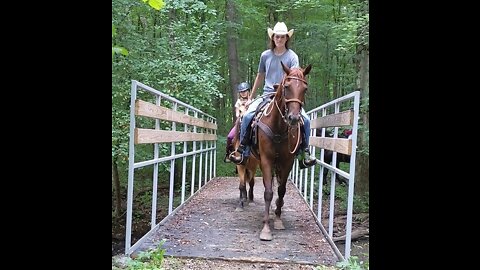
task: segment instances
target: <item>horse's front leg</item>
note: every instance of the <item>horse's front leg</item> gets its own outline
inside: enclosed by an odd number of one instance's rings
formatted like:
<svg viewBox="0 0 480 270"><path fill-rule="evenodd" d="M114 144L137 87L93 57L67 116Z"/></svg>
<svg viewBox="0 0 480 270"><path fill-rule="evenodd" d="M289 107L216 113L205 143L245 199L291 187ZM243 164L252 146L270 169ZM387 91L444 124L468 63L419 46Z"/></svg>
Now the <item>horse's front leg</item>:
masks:
<svg viewBox="0 0 480 270"><path fill-rule="evenodd" d="M283 230L285 229L283 222L281 219L282 208L284 204L284 197L286 193L286 184L288 177L289 171L284 168L279 168L276 172L279 186L278 187L278 197L276 200L276 206L274 222L274 229ZM293 164L293 158L292 161L288 164ZM291 169L291 165L286 167Z"/></svg>
<svg viewBox="0 0 480 270"><path fill-rule="evenodd" d="M273 189L272 185L273 181L272 177L272 173L271 169L270 164L262 164L262 167L263 181L265 189L264 194L265 208L263 221L264 225L260 235L260 239L262 240L271 241L273 238L269 225L269 213L271 202L273 198Z"/></svg>
<svg viewBox="0 0 480 270"><path fill-rule="evenodd" d="M281 210L284 204L284 199L283 199L286 192L286 178L279 178L278 194L278 198L276 200L276 206L274 222L274 229L282 230L286 229L285 228L281 219Z"/></svg>

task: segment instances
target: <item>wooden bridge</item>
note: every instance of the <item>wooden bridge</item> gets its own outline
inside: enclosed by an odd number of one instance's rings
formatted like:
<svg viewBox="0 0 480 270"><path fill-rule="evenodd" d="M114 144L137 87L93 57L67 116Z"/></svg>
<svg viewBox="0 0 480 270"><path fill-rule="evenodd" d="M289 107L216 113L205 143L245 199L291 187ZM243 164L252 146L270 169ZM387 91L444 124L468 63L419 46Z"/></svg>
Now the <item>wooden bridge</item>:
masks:
<svg viewBox="0 0 480 270"><path fill-rule="evenodd" d="M167 255L182 257L198 257L265 262L297 262L310 264L331 265L340 260L348 259L350 252L356 145L360 95L358 91L324 104L308 112L311 122L310 148L313 155L317 148L321 149L317 166L300 170L296 161L290 173L282 214L285 230L273 230L273 241L260 241L259 236L262 226L262 218L265 205L263 197L264 187L261 178L257 178L254 190L254 204L247 205L242 213L235 211L239 198L238 177L216 177L217 126L215 118L191 106L137 81L132 81L130 123L129 161L125 250L126 256L151 248L157 248L162 239L167 239L163 246ZM152 184L151 230L132 245L133 196L135 170L153 165ZM335 195L335 178L337 174L348 179L347 219L344 225L345 237L345 253L341 253L333 242ZM168 217L157 223L157 194L160 170L167 168L169 175L169 196ZM331 170L329 203L326 209L322 193L325 169ZM336 152L352 156L348 172L336 167ZM338 126L350 126L353 132L350 139L338 138ZM136 147L144 147L144 153L153 153L153 157L146 160L136 160ZM181 180L180 204L174 208L174 187L179 185ZM334 151L332 165L324 163L324 149ZM334 138L325 137L325 127L334 127ZM175 170L180 170L181 179L175 179ZM327 218L325 224L320 223L321 218ZM320 135L315 134L317 129L322 130Z"/></svg>
<svg viewBox="0 0 480 270"><path fill-rule="evenodd" d="M254 191L254 204L247 205L244 211L235 211L239 198L238 177L218 177L211 180L197 193L193 196L172 215L166 218L154 233L149 236L136 252L156 248L162 239L167 239L163 246L167 255L179 257L196 257L258 262L290 262L311 264L334 265L338 260L332 247L324 236L314 217L312 212L294 184L290 180L287 184L287 192L285 196L285 203L282 209L282 217L286 230L273 230L273 241L261 241L259 237L262 226L263 211L265 206L263 196L264 187L261 178L257 176ZM273 224L273 211L271 211L271 224ZM275 193L273 201L277 198Z"/></svg>

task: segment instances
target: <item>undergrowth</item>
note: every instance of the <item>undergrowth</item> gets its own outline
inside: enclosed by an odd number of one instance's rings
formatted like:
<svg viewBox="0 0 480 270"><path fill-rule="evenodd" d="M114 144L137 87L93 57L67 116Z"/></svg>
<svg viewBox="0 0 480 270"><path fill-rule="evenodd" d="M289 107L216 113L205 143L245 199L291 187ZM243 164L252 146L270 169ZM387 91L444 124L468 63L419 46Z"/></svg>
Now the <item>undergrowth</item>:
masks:
<svg viewBox="0 0 480 270"><path fill-rule="evenodd" d="M340 269L341 270L369 270L369 264L368 262L360 261L358 257L356 256L350 256L348 260L343 261L336 264L336 267Z"/></svg>
<svg viewBox="0 0 480 270"><path fill-rule="evenodd" d="M156 249L138 253L140 254L134 259L131 259L128 263L128 270L161 270L165 269L162 266L164 259L164 255L166 250L162 248L163 244L165 243L165 239L158 244Z"/></svg>

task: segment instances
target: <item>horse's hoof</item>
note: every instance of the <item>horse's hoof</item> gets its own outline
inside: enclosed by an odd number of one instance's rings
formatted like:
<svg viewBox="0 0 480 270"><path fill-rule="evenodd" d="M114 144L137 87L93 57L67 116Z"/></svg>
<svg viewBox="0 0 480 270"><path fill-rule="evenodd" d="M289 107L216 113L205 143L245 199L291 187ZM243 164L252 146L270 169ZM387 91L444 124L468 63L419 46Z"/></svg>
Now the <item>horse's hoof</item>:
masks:
<svg viewBox="0 0 480 270"><path fill-rule="evenodd" d="M285 230L285 228L281 219L279 219L275 218L274 221L274 229L279 230Z"/></svg>
<svg viewBox="0 0 480 270"><path fill-rule="evenodd" d="M241 212L245 210L241 207L236 207L235 212Z"/></svg>
<svg viewBox="0 0 480 270"><path fill-rule="evenodd" d="M260 235L260 239L266 241L271 241L273 238L272 234L270 233L272 232L266 232L262 231Z"/></svg>

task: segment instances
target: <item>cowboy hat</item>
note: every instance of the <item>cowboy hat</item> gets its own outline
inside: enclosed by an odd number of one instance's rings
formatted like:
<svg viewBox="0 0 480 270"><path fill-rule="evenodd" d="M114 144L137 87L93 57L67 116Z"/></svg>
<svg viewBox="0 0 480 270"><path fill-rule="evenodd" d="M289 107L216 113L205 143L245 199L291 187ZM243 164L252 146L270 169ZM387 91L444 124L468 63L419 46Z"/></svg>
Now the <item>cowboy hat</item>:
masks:
<svg viewBox="0 0 480 270"><path fill-rule="evenodd" d="M283 22L276 22L278 23L274 26L273 30L270 28L267 29L268 34L271 40L273 34L286 35L287 35L287 33L290 38L293 34L294 30L292 29L288 31L286 24Z"/></svg>

